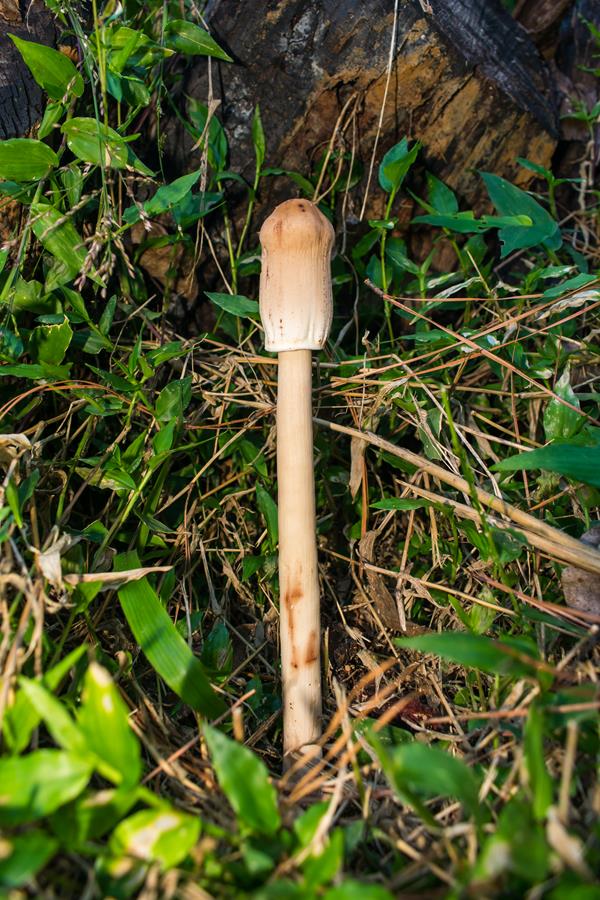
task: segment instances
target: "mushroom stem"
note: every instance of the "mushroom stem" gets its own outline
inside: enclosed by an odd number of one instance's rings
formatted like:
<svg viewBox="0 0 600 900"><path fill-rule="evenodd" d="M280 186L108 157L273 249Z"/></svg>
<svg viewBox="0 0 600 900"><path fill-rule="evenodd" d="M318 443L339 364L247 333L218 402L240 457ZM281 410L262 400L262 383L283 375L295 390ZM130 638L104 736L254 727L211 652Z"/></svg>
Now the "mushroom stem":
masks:
<svg viewBox="0 0 600 900"><path fill-rule="evenodd" d="M317 556L313 459L311 352L324 349L332 319L332 291L330 265L334 234L331 224L315 205L303 198L281 203L263 224L260 235L262 254L260 293L260 311L265 333L265 348L279 354L277 422L277 444L281 645L283 690L284 768L310 749L313 757L319 748L321 705L319 595Z"/></svg>
<svg viewBox="0 0 600 900"><path fill-rule="evenodd" d="M277 454L281 644L283 700L284 764L288 764L318 740L321 732L320 627L320 599L317 561L312 414L312 354L309 349L279 352L277 411Z"/></svg>

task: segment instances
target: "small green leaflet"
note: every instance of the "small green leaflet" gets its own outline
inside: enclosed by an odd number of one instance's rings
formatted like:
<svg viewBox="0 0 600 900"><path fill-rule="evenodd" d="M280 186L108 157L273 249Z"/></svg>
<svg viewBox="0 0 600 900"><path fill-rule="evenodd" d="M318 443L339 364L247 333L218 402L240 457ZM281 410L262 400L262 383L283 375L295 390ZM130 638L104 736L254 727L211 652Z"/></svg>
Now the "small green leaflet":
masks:
<svg viewBox="0 0 600 900"><path fill-rule="evenodd" d="M458 212L458 201L453 191L449 188L440 180L431 173L427 172L426 176L428 189L428 198L432 208L439 213L452 215L454 213Z"/></svg>
<svg viewBox="0 0 600 900"><path fill-rule="evenodd" d="M3 835L2 840L3 853L0 858L0 890L5 889L24 887L50 859L58 849L59 843L55 838L38 829L30 829L20 835ZM12 896L12 893L2 896Z"/></svg>
<svg viewBox="0 0 600 900"><path fill-rule="evenodd" d="M133 634L145 655L155 670L181 699L191 707L206 716L215 717L223 712L224 702L213 690L201 663L194 655L178 631L147 578L125 584L118 591L119 600ZM139 559L134 552L120 554L115 561L116 571L140 567Z"/></svg>
<svg viewBox="0 0 600 900"><path fill-rule="evenodd" d="M393 900L392 894L380 885L374 884L368 884L351 879L344 881L337 886L329 889L323 897L323 900Z"/></svg>
<svg viewBox="0 0 600 900"><path fill-rule="evenodd" d="M562 239L559 226L546 210L529 194L502 178L491 173L480 172L489 195L500 216L528 216L532 225L510 225L499 230L499 237L503 244L501 256L505 257L515 249L523 249L542 244L552 251L561 247Z"/></svg>
<svg viewBox="0 0 600 900"><path fill-rule="evenodd" d="M23 690L19 690L12 705L7 708L4 719L3 728L3 736L12 753L19 753L23 751L29 742L32 733L39 723L41 718L36 709ZM46 672L41 682L35 684L39 687L46 687L48 691L42 691L43 703L47 706L47 694L57 689L63 679L70 670L86 652L86 647L83 643L52 668ZM37 697L41 696L38 690Z"/></svg>
<svg viewBox="0 0 600 900"><path fill-rule="evenodd" d="M455 212L451 214L433 214L413 217L412 222L417 223L429 224L437 227L441 227L459 233L474 233L483 232L489 230L483 221L475 219L473 211L465 211L463 212Z"/></svg>
<svg viewBox="0 0 600 900"><path fill-rule="evenodd" d="M0 760L0 825L9 826L37 820L48 815L80 794L88 783L92 769L90 761L78 755L60 750L45 749L34 751L24 756L9 757Z"/></svg>
<svg viewBox="0 0 600 900"><path fill-rule="evenodd" d="M60 365L70 344L73 333L67 318L63 316L63 321L57 324L41 325L35 327L30 334L28 347L31 357L35 362L56 365Z"/></svg>
<svg viewBox="0 0 600 900"><path fill-rule="evenodd" d="M145 175L152 176L152 171L142 163L127 144L138 135L129 136L126 140L113 129L98 120L87 117L75 117L64 123L60 130L65 134L68 146L72 153L82 161L105 167L117 169L131 168Z"/></svg>
<svg viewBox="0 0 600 900"><path fill-rule="evenodd" d="M58 164L58 158L56 154L49 146L38 140L22 138L16 138L8 140L0 141L0 178L8 181L17 182L40 180L47 176L51 170Z"/></svg>
<svg viewBox="0 0 600 900"><path fill-rule="evenodd" d="M433 653L458 664L483 670L492 674L508 674L518 677L536 677L540 666L528 647L528 653L522 648L509 643L465 632L454 632L424 635L396 640L396 645L426 653Z"/></svg>
<svg viewBox="0 0 600 900"><path fill-rule="evenodd" d="M267 490L258 483L256 486L256 495L257 505L265 520L271 548L274 551L278 542L278 509L277 505Z"/></svg>
<svg viewBox="0 0 600 900"><path fill-rule="evenodd" d="M205 725L203 732L220 785L241 823L252 831L260 834L271 835L278 830L280 823L276 791L269 779L267 770L263 762L249 749L229 738L217 730Z"/></svg>
<svg viewBox="0 0 600 900"><path fill-rule="evenodd" d="M92 118L80 117L75 117L64 123L60 130L65 134L68 146L72 153L82 161L102 166L122 169L126 167L128 160L128 149L124 140L115 130Z"/></svg>
<svg viewBox="0 0 600 900"><path fill-rule="evenodd" d="M254 111L251 131L253 144L255 152L257 172L261 170L264 162L266 149L265 144L265 137L261 119L259 106L257 105Z"/></svg>
<svg viewBox="0 0 600 900"><path fill-rule="evenodd" d="M49 733L55 742L63 749L78 754L84 759L86 755L86 750L84 737L61 701L41 682L21 677L19 681L23 699L30 707L40 720L44 722Z"/></svg>
<svg viewBox="0 0 600 900"><path fill-rule="evenodd" d="M153 197L143 203L142 207L148 216L152 217L168 211L183 201L189 193L200 177L201 172L197 171L181 177L168 184L160 186ZM140 212L136 206L131 206L125 212L122 219L128 224L132 224L140 220Z"/></svg>
<svg viewBox="0 0 600 900"><path fill-rule="evenodd" d="M478 798L480 783L474 772L461 760L438 748L419 743L415 741L394 747L386 746L374 731L368 738L380 761L384 772L400 798L414 806L427 821L432 821L432 816L418 798L422 796L431 797L438 795L454 797L458 798L473 816L479 820L481 813Z"/></svg>
<svg viewBox="0 0 600 900"><path fill-rule="evenodd" d="M192 380L190 376L171 382L162 389L156 400L155 408L157 420L163 424L167 423L173 419L182 419L184 413L191 400L191 392Z"/></svg>
<svg viewBox="0 0 600 900"><path fill-rule="evenodd" d="M217 306L231 314L242 317L250 317L257 314L259 310L259 305L257 301L249 299L243 296L211 292L205 292L206 296Z"/></svg>
<svg viewBox="0 0 600 900"><path fill-rule="evenodd" d="M594 286L598 294L598 276L584 273L581 273L568 279L560 284L550 288L545 291L542 296L542 301L550 300L555 298L564 297L572 292L578 291L571 300L578 300L581 295L577 289L584 288L589 285ZM558 269L557 276L561 275L571 270L571 267L564 267L563 272L560 267L555 267ZM590 300L590 298L583 295L582 304Z"/></svg>
<svg viewBox="0 0 600 900"><path fill-rule="evenodd" d="M430 501L423 499L393 498L388 498L371 504L371 507L380 510L396 510L407 511L430 507L432 505Z"/></svg>
<svg viewBox="0 0 600 900"><path fill-rule="evenodd" d="M80 98L84 89L83 79L73 63L66 55L46 45L24 40L12 34L8 35L16 46L35 80L47 93L52 100L60 100L68 93Z"/></svg>
<svg viewBox="0 0 600 900"><path fill-rule="evenodd" d="M200 55L213 57L228 62L233 62L232 58L217 44L208 32L195 24L181 19L175 19L167 22L165 33L165 41L167 48L192 56Z"/></svg>
<svg viewBox="0 0 600 900"><path fill-rule="evenodd" d="M34 233L45 249L55 257L61 265L59 271L52 273L55 282L60 283L72 279L83 270L84 264L87 254L83 241L71 220L52 206L46 203L34 203L31 208L33 217L32 228Z"/></svg>
<svg viewBox="0 0 600 900"><path fill-rule="evenodd" d="M385 154L379 168L379 184L388 193L397 192L417 156L421 147L420 142L416 142L410 150L406 136Z"/></svg>
<svg viewBox="0 0 600 900"><path fill-rule="evenodd" d="M120 822L110 837L109 850L117 857L127 856L152 862L157 862L164 868L171 868L182 862L196 843L200 833L200 819L177 811L169 807L162 809L148 809L137 812Z"/></svg>
<svg viewBox="0 0 600 900"><path fill-rule="evenodd" d="M532 811L536 820L542 822L553 800L553 783L545 764L544 747L544 716L540 705L535 702L530 705L524 733L524 745L525 757L528 773L529 788L533 796Z"/></svg>
<svg viewBox="0 0 600 900"><path fill-rule="evenodd" d="M571 387L569 366L567 366L554 386L554 392L557 396L550 400L544 412L543 422L546 440L550 441L557 440L568 440L578 431L585 422L585 417L583 413L576 411L580 408L579 399ZM568 402L570 406L565 405L561 400Z"/></svg>

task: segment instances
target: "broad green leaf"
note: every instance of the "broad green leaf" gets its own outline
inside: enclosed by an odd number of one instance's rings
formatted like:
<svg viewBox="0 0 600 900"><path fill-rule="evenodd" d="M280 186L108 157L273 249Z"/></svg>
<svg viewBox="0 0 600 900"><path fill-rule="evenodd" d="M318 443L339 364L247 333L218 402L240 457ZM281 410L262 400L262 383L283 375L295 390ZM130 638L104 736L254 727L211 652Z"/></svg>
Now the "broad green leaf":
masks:
<svg viewBox="0 0 600 900"><path fill-rule="evenodd" d="M232 58L223 50L219 46L207 31L193 23L178 19L168 20L165 32L165 40L166 46L173 50L192 56L200 55L214 57L229 62L233 62Z"/></svg>
<svg viewBox="0 0 600 900"><path fill-rule="evenodd" d="M65 316L61 324L42 325L36 326L31 332L28 346L29 352L34 362L60 365L70 344L73 334L68 320Z"/></svg>
<svg viewBox="0 0 600 900"><path fill-rule="evenodd" d="M7 140L0 141L0 179L13 182L36 181L45 178L54 167L58 165L59 160L55 152L47 145L41 141L27 138L14 138Z"/></svg>
<svg viewBox="0 0 600 900"><path fill-rule="evenodd" d="M48 314L56 312L58 308L55 297L44 295L43 286L40 282L34 279L26 280L20 276L16 277L10 297L13 310L20 310L42 314Z"/></svg>
<svg viewBox="0 0 600 900"><path fill-rule="evenodd" d="M60 269L53 273L53 279L55 285L71 279L82 271L87 254L83 241L73 224L72 220L47 203L34 203L31 208L33 216L33 222L32 226L34 233L44 248L60 262ZM47 283L47 290L51 289Z"/></svg>
<svg viewBox="0 0 600 900"><path fill-rule="evenodd" d="M109 65L112 72L120 74L128 63L134 52L139 45L143 47L147 46L150 40L143 32L124 26L112 32L110 41L111 47L110 60Z"/></svg>
<svg viewBox="0 0 600 900"><path fill-rule="evenodd" d="M192 653L186 642L179 633L150 583L146 578L126 584L118 590L118 594L122 609L134 636L148 660L155 670L181 699L191 707L206 716L215 717L223 712L224 704L221 698L213 691L202 664ZM126 553L118 556L115 561L116 571L140 567L139 559L135 553Z"/></svg>
<svg viewBox="0 0 600 900"><path fill-rule="evenodd" d="M584 273L581 273L568 279L560 284L550 288L545 291L542 296L542 301L550 300L577 291L573 299L581 297L581 293L577 289L584 288L588 285L595 285L595 291L598 295L598 290L597 283L598 279L597 275L592 275ZM571 271L572 267L553 267L558 270L555 276L551 275L547 277L556 277L566 272ZM582 303L589 302L589 295L587 298L584 293Z"/></svg>
<svg viewBox="0 0 600 900"><path fill-rule="evenodd" d="M170 421L159 429L152 439L152 447L155 453L158 455L168 452L172 446L178 424L176 418Z"/></svg>
<svg viewBox="0 0 600 900"><path fill-rule="evenodd" d="M183 200L200 178L200 170L180 177L169 184L163 185L158 189L152 198L144 203L144 210L151 216L157 215L167 211Z"/></svg>
<svg viewBox="0 0 600 900"><path fill-rule="evenodd" d="M153 197L142 204L144 211L151 217L168 211L183 201L197 182L201 173L197 171L180 177L169 184L160 186ZM132 224L140 219L140 213L137 207L132 206L125 211L123 218L126 223Z"/></svg>
<svg viewBox="0 0 600 900"><path fill-rule="evenodd" d="M280 828L280 820L275 789L269 779L268 772L262 761L249 749L229 738L217 730L205 724L203 731L219 783L242 825L252 832L268 835L274 834Z"/></svg>
<svg viewBox="0 0 600 900"><path fill-rule="evenodd" d="M431 173L428 172L426 176L428 191L428 197L430 204L437 213L453 215L452 214L458 212L458 201L453 191Z"/></svg>
<svg viewBox="0 0 600 900"><path fill-rule="evenodd" d="M438 748L429 746L415 741L394 747L389 746L380 741L374 731L369 737L369 741L375 750L390 783L402 799L407 799L412 805L415 796L433 797L438 795L457 798L475 818L479 818L481 813L478 797L479 787L479 780L473 771L461 760Z"/></svg>
<svg viewBox="0 0 600 900"><path fill-rule="evenodd" d="M226 675L230 673L232 667L233 655L233 648L229 632L225 623L221 620L216 622L205 640L202 653L202 662L209 671L213 672L217 675Z"/></svg>
<svg viewBox="0 0 600 900"><path fill-rule="evenodd" d="M262 485L256 484L256 498L258 508L264 517L266 522L270 545L273 550L276 548L278 541L278 509L277 505L270 495Z"/></svg>
<svg viewBox="0 0 600 900"><path fill-rule="evenodd" d="M17 364L15 365L6 365L0 366L0 377L14 376L20 378L35 380L47 378L63 378L68 376L70 364L62 367L58 367L46 365L30 364Z"/></svg>
<svg viewBox="0 0 600 900"><path fill-rule="evenodd" d="M190 193L171 209L171 213L177 225L184 229L188 228L202 218L206 216L223 202L223 193L199 192Z"/></svg>
<svg viewBox="0 0 600 900"><path fill-rule="evenodd" d="M562 441L567 440L573 436L585 422L585 418L583 414L577 411L580 407L579 400L571 387L570 378L570 370L567 366L554 386L554 392L559 399L552 398L546 406L543 419L546 441ZM572 409L560 401L566 401L578 409Z"/></svg>
<svg viewBox="0 0 600 900"><path fill-rule="evenodd" d="M191 376L168 383L162 390L157 398L155 406L156 412L156 416L159 422L166 423L173 419L182 419L185 411L191 399L191 387L192 381Z"/></svg>
<svg viewBox="0 0 600 900"><path fill-rule="evenodd" d="M91 774L91 763L80 756L61 750L44 749L35 751L25 756L0 759L0 826L10 826L37 820L48 815L80 794L87 784Z"/></svg>
<svg viewBox="0 0 600 900"><path fill-rule="evenodd" d="M397 645L425 653L433 653L460 665L477 668L492 674L508 674L518 677L535 677L538 670L536 666L537 660L522 649L501 641L470 633L453 631L437 634L422 635L414 637L396 639Z"/></svg>
<svg viewBox="0 0 600 900"><path fill-rule="evenodd" d="M91 663L86 673L84 685L83 701L78 718L79 726L85 738L88 749L109 767L111 780L119 784L135 785L141 776L141 763L139 743L130 727L128 719L128 710L108 672L96 663Z"/></svg>
<svg viewBox="0 0 600 900"><path fill-rule="evenodd" d="M53 837L38 829L31 829L22 834L10 836L6 835L0 836L0 888L16 888L21 887L31 880L44 865L48 862L58 849L58 841Z"/></svg>
<svg viewBox="0 0 600 900"><path fill-rule="evenodd" d="M201 823L197 816L193 817L166 807L162 809L149 809L138 812L123 821L115 828L109 843L109 849L116 856L128 856L148 862L157 862L165 869L171 868L182 862L194 846L199 838Z"/></svg>
<svg viewBox="0 0 600 900"><path fill-rule="evenodd" d="M122 137L113 129L101 122L93 118L75 117L64 123L61 130L65 135L68 147L75 156L82 161L105 167L111 167L117 169L125 169L128 163L129 153L127 145Z"/></svg>
<svg viewBox="0 0 600 900"><path fill-rule="evenodd" d="M502 472L522 470L534 470L541 469L557 473L577 481L600 488L600 444L592 446L583 446L574 443L560 442L555 442L535 450L529 451L503 459L492 467L493 470Z"/></svg>
<svg viewBox="0 0 600 900"><path fill-rule="evenodd" d="M265 137L261 119L259 106L257 105L254 111L251 130L252 134L252 139L255 152L257 170L262 169L265 157L266 148L265 143Z"/></svg>
<svg viewBox="0 0 600 900"><path fill-rule="evenodd" d="M205 292L206 295L215 305L229 313L237 316L248 317L258 314L259 308L258 302L239 295L232 295L223 293Z"/></svg>
<svg viewBox="0 0 600 900"><path fill-rule="evenodd" d="M24 40L10 33L9 36L17 48L36 81L52 100L60 100L68 93L80 98L84 89L83 78L71 60L64 54L46 45Z"/></svg>
<svg viewBox="0 0 600 900"><path fill-rule="evenodd" d="M499 176L481 171L481 176L484 181L489 195L496 209L501 216L528 216L532 224L520 226L512 225L499 229L499 237L503 244L501 255L503 258L516 249L523 249L543 244L549 249L554 250L558 249L562 242L559 226L546 210L532 196Z"/></svg>
<svg viewBox="0 0 600 900"><path fill-rule="evenodd" d="M464 211L451 214L433 214L417 216L411 220L415 223L422 223L444 228L459 233L481 233L489 230L491 226L482 220L476 219L472 211Z"/></svg>
<svg viewBox="0 0 600 900"><path fill-rule="evenodd" d="M82 192L84 179L82 170L78 163L74 161L62 168L60 174L60 179L64 188L66 198L70 206L73 207L80 201Z"/></svg>
<svg viewBox="0 0 600 900"><path fill-rule="evenodd" d="M421 145L417 140L409 150L408 139L405 137L385 154L379 168L379 182L384 191L391 193L398 190L419 152Z"/></svg>
<svg viewBox="0 0 600 900"><path fill-rule="evenodd" d="M534 702L530 707L524 731L524 749L528 775L529 787L533 798L532 811L536 821L543 821L553 799L553 791L552 780L545 764L544 741L544 717L540 706Z"/></svg>
<svg viewBox="0 0 600 900"><path fill-rule="evenodd" d="M393 900L393 895L380 885L366 883L353 880L345 880L339 885L328 890L324 895L323 900Z"/></svg>
<svg viewBox="0 0 600 900"><path fill-rule="evenodd" d="M257 572L261 570L265 562L265 555L256 555L254 556L244 555L242 562L242 581L246 581Z"/></svg>

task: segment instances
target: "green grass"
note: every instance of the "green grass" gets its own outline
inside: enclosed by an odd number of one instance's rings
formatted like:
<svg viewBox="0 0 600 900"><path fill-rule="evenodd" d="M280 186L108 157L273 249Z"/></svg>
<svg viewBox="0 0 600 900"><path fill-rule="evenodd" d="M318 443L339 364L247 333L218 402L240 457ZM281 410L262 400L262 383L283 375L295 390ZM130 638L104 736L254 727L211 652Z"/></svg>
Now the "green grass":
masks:
<svg viewBox="0 0 600 900"><path fill-rule="evenodd" d="M243 202L230 197L227 138L218 118L197 100L175 110L198 145L186 174L163 178L159 144L136 134L151 102L160 130L167 112L174 54L228 58L193 18L148 7L116 17L96 10L88 34L69 7L62 25L83 50L78 66L46 47L17 44L49 99L37 138L0 142L0 193L22 216L1 256L0 479L0 895L8 897L229 897L380 900L399 896L588 899L598 896L598 578L600 552L576 540L597 523L600 500L598 218L597 192L587 189L585 210L559 224L579 188L538 169L535 195L482 172L490 210L479 218L422 165L419 146L403 139L382 158L373 195L384 217L351 227L333 264L335 311L332 335L315 376L317 510L323 607L324 757L300 780L281 773L274 401L276 359L263 351L257 304L262 189L271 177L288 178L289 192L316 200L341 233L345 191L361 192L361 167L335 146L309 173L272 171L258 108L253 123L256 174ZM408 234L396 217L399 201L416 201ZM566 606L564 594L577 581L578 606ZM429 254L419 254L420 233L434 240ZM453 263L435 268L440 249ZM192 313L180 315L184 295Z"/></svg>

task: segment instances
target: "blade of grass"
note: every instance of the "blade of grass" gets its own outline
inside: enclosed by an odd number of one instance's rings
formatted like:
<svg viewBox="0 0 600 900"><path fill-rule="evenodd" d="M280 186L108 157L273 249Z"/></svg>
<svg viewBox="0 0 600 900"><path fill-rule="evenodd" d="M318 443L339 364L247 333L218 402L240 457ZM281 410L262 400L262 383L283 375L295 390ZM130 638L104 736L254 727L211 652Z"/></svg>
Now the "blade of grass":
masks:
<svg viewBox="0 0 600 900"><path fill-rule="evenodd" d="M225 707L223 700L215 693L201 663L193 654L173 623L155 591L146 578L125 585L118 590L119 601L136 640L153 668L182 700L202 715L213 718L221 714ZM120 571L139 566L139 560L135 551L118 555L115 561L115 570Z"/></svg>

